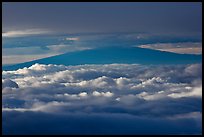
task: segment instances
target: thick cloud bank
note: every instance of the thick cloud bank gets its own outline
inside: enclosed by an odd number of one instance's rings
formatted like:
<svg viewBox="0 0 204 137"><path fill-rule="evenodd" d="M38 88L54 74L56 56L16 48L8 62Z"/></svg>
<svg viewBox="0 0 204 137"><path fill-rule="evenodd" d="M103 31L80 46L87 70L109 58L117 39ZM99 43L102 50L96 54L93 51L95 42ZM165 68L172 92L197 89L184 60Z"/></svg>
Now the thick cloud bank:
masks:
<svg viewBox="0 0 204 137"><path fill-rule="evenodd" d="M88 65L69 66L57 65L50 65L36 64L28 68L25 68L14 71L2 71L2 92L3 134L202 134L201 127L202 129L202 64L176 65L155 65L153 66L133 64Z"/></svg>

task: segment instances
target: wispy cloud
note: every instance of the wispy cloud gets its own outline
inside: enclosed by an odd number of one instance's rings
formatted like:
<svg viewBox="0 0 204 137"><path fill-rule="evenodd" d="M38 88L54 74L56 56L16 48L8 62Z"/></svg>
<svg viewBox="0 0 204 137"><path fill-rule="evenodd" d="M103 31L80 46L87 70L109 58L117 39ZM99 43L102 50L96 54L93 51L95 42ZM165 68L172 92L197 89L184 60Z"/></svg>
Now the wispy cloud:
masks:
<svg viewBox="0 0 204 137"><path fill-rule="evenodd" d="M52 45L46 46L49 50L57 53L63 53L77 51L85 50L92 49L91 47L87 47L83 46L85 47L81 46L71 45L64 44L61 44L57 45Z"/></svg>
<svg viewBox="0 0 204 137"><path fill-rule="evenodd" d="M2 37L22 37L34 35L44 34L48 34L52 32L51 31L40 29L27 29L23 30L17 30L4 32L2 33Z"/></svg>
<svg viewBox="0 0 204 137"><path fill-rule="evenodd" d="M26 62L34 60L48 57L58 55L69 52L79 51L92 49L92 48L80 46L75 46L63 44L58 44L60 45L50 45L46 46L47 49L45 50L40 47L36 46L30 47L24 47L8 48L4 48L2 54L3 52L2 59L2 63L3 65L8 64L13 64Z"/></svg>
<svg viewBox="0 0 204 137"><path fill-rule="evenodd" d="M68 37L66 38L65 39L65 40L72 41L78 41L79 39L79 37Z"/></svg>
<svg viewBox="0 0 204 137"><path fill-rule="evenodd" d="M56 55L59 55L59 53L57 54L58 53L53 54L55 53L46 53L48 54L43 54L27 55L14 55L2 56L2 64L5 65L12 64L16 64L25 62L29 62L30 61L39 59L48 57Z"/></svg>
<svg viewBox="0 0 204 137"><path fill-rule="evenodd" d="M202 43L196 42L186 42L182 43L161 43L149 44L137 46L141 48L146 48L151 49L163 51L171 52L183 54L202 54Z"/></svg>

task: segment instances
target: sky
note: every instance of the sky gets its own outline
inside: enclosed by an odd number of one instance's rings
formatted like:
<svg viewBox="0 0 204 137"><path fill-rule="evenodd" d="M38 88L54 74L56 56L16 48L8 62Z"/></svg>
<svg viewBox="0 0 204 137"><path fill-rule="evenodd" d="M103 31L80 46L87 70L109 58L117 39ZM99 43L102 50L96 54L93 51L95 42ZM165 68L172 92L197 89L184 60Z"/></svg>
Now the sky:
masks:
<svg viewBox="0 0 204 137"><path fill-rule="evenodd" d="M66 3L62 2L56 3L44 3L42 2L38 3L31 2L27 3L23 2L14 3L16 2L8 3L4 2L2 7L3 9L2 20L3 18L3 32L16 30L33 29L43 29L56 32L75 33L105 32L142 32L164 34L169 33L178 34L186 34L201 35L202 25L202 3L196 2L198 3L188 2L183 3L165 2L153 2L155 3L147 2L116 2L118 3L110 2L75 2L77 3L72 2Z"/></svg>
<svg viewBox="0 0 204 137"><path fill-rule="evenodd" d="M106 45L131 46L139 46L157 50L191 54L201 54L202 48L202 6L200 2L195 3L191 2L180 3L168 2L158 2L154 3L150 2L116 2L90 2L86 3L82 2L61 2L57 3L33 2L25 3L27 2L10 3L4 2L2 8L2 16L3 60L3 64L10 64L21 63L74 51L83 50L99 47ZM82 34L93 34L87 36ZM175 41L180 42L175 44Z"/></svg>

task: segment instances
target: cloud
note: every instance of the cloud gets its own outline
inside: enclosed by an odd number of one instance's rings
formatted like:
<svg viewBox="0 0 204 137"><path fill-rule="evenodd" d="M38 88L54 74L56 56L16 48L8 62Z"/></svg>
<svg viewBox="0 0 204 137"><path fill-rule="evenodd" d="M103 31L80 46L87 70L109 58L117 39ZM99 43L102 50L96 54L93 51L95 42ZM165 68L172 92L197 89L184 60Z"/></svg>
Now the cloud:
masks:
<svg viewBox="0 0 204 137"><path fill-rule="evenodd" d="M4 79L6 80L2 80L2 88L9 87L14 88L18 88L18 84L13 81L9 79Z"/></svg>
<svg viewBox="0 0 204 137"><path fill-rule="evenodd" d="M109 97L113 96L113 93L109 92L102 92L94 91L93 94L93 96L102 96Z"/></svg>
<svg viewBox="0 0 204 137"><path fill-rule="evenodd" d="M65 39L65 40L72 41L78 41L79 39L79 37L68 37L66 38Z"/></svg>
<svg viewBox="0 0 204 137"><path fill-rule="evenodd" d="M151 49L163 51L171 52L183 54L202 54L202 43L194 42L185 42L181 43L163 43L149 44L137 46L141 48L146 48Z"/></svg>
<svg viewBox="0 0 204 137"><path fill-rule="evenodd" d="M197 87L190 91L191 92L186 92L174 93L167 95L174 98L188 97L193 96L198 97L202 97L202 86L198 87Z"/></svg>
<svg viewBox="0 0 204 137"><path fill-rule="evenodd" d="M83 50L92 49L88 47L77 46L62 44L58 44L60 45L50 45L46 47L51 51L53 51L59 53L64 53L68 52L79 51Z"/></svg>
<svg viewBox="0 0 204 137"><path fill-rule="evenodd" d="M49 34L55 34L46 30L34 29L27 29L29 30L16 31L12 31L11 35L8 31L8 36L6 34L7 32L3 33L3 47L2 51L3 57L3 61L2 59L3 64L8 64L21 63L43 58L61 54L68 52L72 52L85 50L98 48L103 47L122 47L120 46L128 47L132 47L132 45L141 45L141 47L147 46L152 48L157 45L155 49L160 48L164 49L164 47L170 48L174 48L179 45L181 49L193 48L193 50L196 48L202 48L202 43L196 42L185 42L188 41L198 41L198 39L191 37L174 37L173 40L175 39L181 42L176 44L174 43L169 43L170 42L172 42L172 37L163 36L144 33L97 33L83 34L77 35L79 34L65 35L47 35ZM26 36L32 36L35 35L35 37L23 37ZM9 39L4 39L4 37L11 37ZM157 43L155 44L147 44L149 43ZM46 34L46 35L41 35L41 33ZM198 51L200 52L203 51L199 49ZM168 42L168 43L163 43L161 42ZM175 50L178 51L178 48ZM31 57L28 56L31 55Z"/></svg>
<svg viewBox="0 0 204 137"><path fill-rule="evenodd" d="M29 54L23 55L10 55L6 56L8 55L3 55L2 58L2 64L5 65L17 64L20 63L27 62L39 59L48 57L52 56L59 55L59 52L58 54L54 53L52 55L52 53L50 54L42 54L28 55Z"/></svg>
<svg viewBox="0 0 204 137"><path fill-rule="evenodd" d="M92 48L80 46L76 46L64 44L60 44L58 45L52 45L44 46L48 49L43 49L43 48L39 46L21 47L3 48L2 54L2 63L5 64L15 64L20 63L27 62L43 58L54 56L69 52L79 51L91 49Z"/></svg>
<svg viewBox="0 0 204 137"><path fill-rule="evenodd" d="M47 34L51 33L51 31L39 29L27 29L25 30L18 30L3 32L2 35L3 38L16 37L24 37L34 35Z"/></svg>
<svg viewBox="0 0 204 137"><path fill-rule="evenodd" d="M2 80L3 83L2 92L3 133L7 134L11 133L16 134L20 133L27 134L48 133L75 134L79 133L84 134L93 132L97 134L102 133L106 134L111 133L139 133L143 134L147 133L192 134L201 134L201 123L202 105L202 64L176 65L150 65L128 64L80 65L74 66L34 64L30 67L21 69L14 71L2 71ZM35 132L30 130L35 121L41 121L42 127L37 127ZM78 126L82 123L90 127L90 128L79 131ZM49 122L56 123L56 125L50 125ZM165 132L158 130L163 127ZM102 125L96 123L105 121ZM18 124L23 124L17 130ZM118 119L123 116L123 121ZM113 130L108 130L111 125ZM139 128L141 124L145 127ZM90 120L84 121L87 117ZM39 120L43 117L47 119ZM131 130L126 130L130 126ZM138 127L138 130L132 127ZM64 122L60 121L64 118Z"/></svg>

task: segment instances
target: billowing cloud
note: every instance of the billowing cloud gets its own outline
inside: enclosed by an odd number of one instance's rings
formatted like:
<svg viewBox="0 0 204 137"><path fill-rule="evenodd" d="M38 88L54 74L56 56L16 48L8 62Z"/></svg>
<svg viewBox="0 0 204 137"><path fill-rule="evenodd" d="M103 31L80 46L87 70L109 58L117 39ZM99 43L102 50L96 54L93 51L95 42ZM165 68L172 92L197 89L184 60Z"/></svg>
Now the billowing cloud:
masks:
<svg viewBox="0 0 204 137"><path fill-rule="evenodd" d="M14 71L2 71L2 80L3 84L2 91L3 133L8 134L16 134L20 133L25 134L47 134L52 132L55 134L88 134L92 132L96 134L118 134L122 133L139 134L143 134L147 133L158 134L166 133L171 134L201 134L202 94L202 64L176 65L145 65L133 64L83 65L73 66L36 64L28 68L24 68ZM36 126L38 130L31 131L32 126L27 125L39 125L34 121L41 121L42 126ZM79 130L79 125L83 124L89 126L80 131ZM126 130L128 126L133 130ZM108 131L110 125L113 129ZM145 128L138 128L143 125ZM122 116L124 120L119 120ZM164 132L159 130L163 128ZM50 124L54 122L56 125ZM136 130L137 128L144 130Z"/></svg>
<svg viewBox="0 0 204 137"><path fill-rule="evenodd" d="M198 87L197 87L190 91L191 92L186 92L174 93L167 95L174 98L188 97L193 96L198 97L202 97L202 86ZM186 87L186 89L191 89L191 87Z"/></svg>

